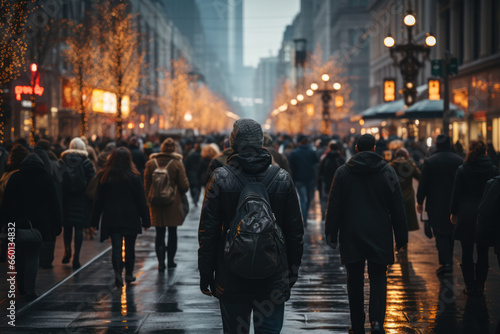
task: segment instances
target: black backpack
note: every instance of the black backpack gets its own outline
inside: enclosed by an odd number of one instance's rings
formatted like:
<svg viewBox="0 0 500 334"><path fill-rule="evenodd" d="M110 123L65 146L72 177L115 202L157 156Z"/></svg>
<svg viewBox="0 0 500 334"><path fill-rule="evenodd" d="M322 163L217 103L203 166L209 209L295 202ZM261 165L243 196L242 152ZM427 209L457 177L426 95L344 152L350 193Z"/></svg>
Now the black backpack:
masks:
<svg viewBox="0 0 500 334"><path fill-rule="evenodd" d="M496 176L488 181L483 192L482 198L478 208L478 236L482 239L484 238L489 239L496 238L495 230L497 227L500 214L500 176Z"/></svg>
<svg viewBox="0 0 500 334"><path fill-rule="evenodd" d="M86 179L83 167L83 162L82 162L75 166L70 166L65 163L64 168L62 179L62 187L64 194L71 195L76 195L85 193L87 186L87 179Z"/></svg>
<svg viewBox="0 0 500 334"><path fill-rule="evenodd" d="M243 187L240 194L236 214L227 232L224 252L225 262L229 270L239 276L249 279L261 279L280 274L287 270L287 262L285 241L281 229L278 225L270 204L267 188L281 168L274 166L269 167L261 182L249 182L242 172L230 166L224 166L228 171L236 177Z"/></svg>

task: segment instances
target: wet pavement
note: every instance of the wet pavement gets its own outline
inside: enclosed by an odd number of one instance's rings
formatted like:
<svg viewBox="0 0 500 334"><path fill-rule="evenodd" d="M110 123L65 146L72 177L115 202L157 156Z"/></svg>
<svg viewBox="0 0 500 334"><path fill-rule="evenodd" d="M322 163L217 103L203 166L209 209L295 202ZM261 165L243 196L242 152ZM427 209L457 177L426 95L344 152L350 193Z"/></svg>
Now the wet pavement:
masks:
<svg viewBox="0 0 500 334"><path fill-rule="evenodd" d="M30 304L18 297L15 327L10 326L6 317L9 300L6 295L6 265L0 264L0 333L222 333L222 324L216 299L202 295L199 289L199 277L197 269L197 229L200 209L191 206L192 210L183 226L178 229L179 247L176 259L179 267L158 274L154 246L154 231L150 230L138 237L136 248L136 283L120 289L115 287L110 259L109 244L87 240L83 246L87 251L82 262L86 263L78 272L60 263L62 247L59 241L54 270L40 270L38 278L38 292L42 295ZM421 230L410 233L408 252L398 257L397 263L388 269L388 286L386 328L387 333L500 333L500 279L500 272L492 251L490 259L490 270L484 299L472 299L466 303L462 292L463 284L459 267L459 248L456 244L454 273L441 280L435 275L438 261L433 239L429 241ZM345 270L340 264L339 254L328 247L323 240L323 223L314 217L319 217L317 204L310 214L309 224L305 237L305 251L299 279L286 306L284 327L282 333L292 334L312 331L316 333L346 333L350 325ZM366 312L369 290L365 287ZM369 333L369 323L365 328Z"/></svg>

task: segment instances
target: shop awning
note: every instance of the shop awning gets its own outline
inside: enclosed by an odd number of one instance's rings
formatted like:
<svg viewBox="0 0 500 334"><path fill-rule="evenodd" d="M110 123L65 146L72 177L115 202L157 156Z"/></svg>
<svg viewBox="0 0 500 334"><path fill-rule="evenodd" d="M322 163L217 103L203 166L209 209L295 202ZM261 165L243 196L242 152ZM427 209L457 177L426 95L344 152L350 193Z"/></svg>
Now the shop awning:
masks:
<svg viewBox="0 0 500 334"><path fill-rule="evenodd" d="M444 100L432 100L426 99L419 101L407 108L404 103L403 99L394 101L385 103L370 108L363 112L361 115L364 120L369 119L406 118L410 119L427 118L443 118ZM457 118L463 118L465 113L455 105L450 103L450 117Z"/></svg>
<svg viewBox="0 0 500 334"><path fill-rule="evenodd" d="M396 118L397 113L404 109L405 107L404 101L401 99L390 102L387 102L370 108L365 111L361 115L363 119L373 119Z"/></svg>

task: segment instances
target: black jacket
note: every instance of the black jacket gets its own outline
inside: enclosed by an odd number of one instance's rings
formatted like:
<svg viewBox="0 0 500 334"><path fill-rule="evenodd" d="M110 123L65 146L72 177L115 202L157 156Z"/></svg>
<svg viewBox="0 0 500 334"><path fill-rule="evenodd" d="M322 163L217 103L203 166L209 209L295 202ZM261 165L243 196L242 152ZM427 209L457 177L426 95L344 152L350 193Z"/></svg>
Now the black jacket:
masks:
<svg viewBox="0 0 500 334"><path fill-rule="evenodd" d="M455 229L454 238L461 241L474 242L476 237L476 224L479 204L487 181L499 174L498 168L492 163L489 157L485 156L471 163L466 162L457 169L451 202L451 213L458 216L458 221Z"/></svg>
<svg viewBox="0 0 500 334"><path fill-rule="evenodd" d="M318 177L318 190L324 193L328 193L332 183L336 170L341 166L345 164L345 161L337 151L330 151L321 161L319 166Z"/></svg>
<svg viewBox="0 0 500 334"><path fill-rule="evenodd" d="M449 208L456 171L463 161L461 157L453 153L449 150L438 150L431 156L424 161L419 186L417 192L417 203L422 204L426 199L426 205L425 209L428 214L430 223L435 233L452 235L454 227L450 221L450 212Z"/></svg>
<svg viewBox="0 0 500 334"><path fill-rule="evenodd" d="M393 230L397 246L402 246L408 242L408 230L402 194L398 178L393 168L388 165L380 156L372 152L361 152L350 159L345 165L338 168L331 187L325 223L325 229L326 239L336 243L338 233L340 240L340 252L343 265L362 260L366 260L380 264L386 265L394 263Z"/></svg>
<svg viewBox="0 0 500 334"><path fill-rule="evenodd" d="M227 301L235 301L239 302L261 298L270 299L272 294L274 299L283 302L289 298L291 285L296 281L303 251L303 224L296 192L292 181L288 173L281 168L269 186L269 195L270 203L278 224L284 233L287 251L287 256L289 271L288 277L281 275L261 280L251 280L242 278L230 272L226 267L224 259L224 242L227 231L236 212L239 197L242 187L236 178L223 167L215 170L207 186L200 220L199 233L198 265L201 277L213 277L214 271L217 288L215 294L217 298ZM241 167L249 181L260 180L271 163L271 155L262 147L255 152L242 154L234 154L228 159L228 164Z"/></svg>
<svg viewBox="0 0 500 334"><path fill-rule="evenodd" d="M57 196L55 185L52 178L48 173L40 157L36 154L29 154L20 166L20 170L11 176L5 190L1 208L0 209L0 225L5 225L10 222L16 222L16 228L25 228L30 227L24 225L27 221L31 221L32 227L40 230L44 241L55 240L55 237L61 233L61 224L60 205Z"/></svg>
<svg viewBox="0 0 500 334"><path fill-rule="evenodd" d="M89 227L90 223L92 204L91 199L86 195L86 191L84 190L80 193L69 193L65 192L65 183L69 181L64 179L64 175L66 168L80 168L77 166L82 165L84 181L87 185L95 174L94 168L91 162L86 155L80 153L72 152L72 150L68 150L62 153L61 162L61 170L63 174L62 189L63 198L62 202L63 216L63 226L67 227L84 228Z"/></svg>
<svg viewBox="0 0 500 334"><path fill-rule="evenodd" d="M113 233L121 233L124 235L134 235L142 233L141 226L145 228L150 227L150 217L141 176L135 175L121 182L98 184L96 199L92 215L92 221L91 225L98 228L100 219L102 214L101 227L101 242L107 239ZM102 175L98 173L98 178Z"/></svg>
<svg viewBox="0 0 500 334"><path fill-rule="evenodd" d="M137 147L131 147L130 150L132 157L133 162L135 165L137 169L141 174L142 175L144 175L144 171L146 162L146 158L144 153Z"/></svg>
<svg viewBox="0 0 500 334"><path fill-rule="evenodd" d="M317 167L319 162L319 159L316 154L312 149L310 145L301 145L295 149L291 152L289 160L290 168L292 172L293 181L296 182L310 183L316 180Z"/></svg>
<svg viewBox="0 0 500 334"><path fill-rule="evenodd" d="M200 164L201 160L201 150L193 150L187 157L184 163L185 165L186 174L188 178L189 183L191 188L201 188L202 184L198 174Z"/></svg>

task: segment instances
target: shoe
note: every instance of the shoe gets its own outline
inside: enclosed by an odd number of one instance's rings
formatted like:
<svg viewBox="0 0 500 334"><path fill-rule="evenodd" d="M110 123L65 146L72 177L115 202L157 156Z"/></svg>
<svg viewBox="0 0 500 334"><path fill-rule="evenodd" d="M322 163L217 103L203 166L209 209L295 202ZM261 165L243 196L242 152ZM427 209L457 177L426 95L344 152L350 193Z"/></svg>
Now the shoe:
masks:
<svg viewBox="0 0 500 334"><path fill-rule="evenodd" d="M164 263L160 263L162 264L159 264L158 269L159 272L161 273L165 272L166 267Z"/></svg>
<svg viewBox="0 0 500 334"><path fill-rule="evenodd" d="M453 268L451 264L442 264L436 271L436 273L438 276L448 274L453 273Z"/></svg>
<svg viewBox="0 0 500 334"><path fill-rule="evenodd" d="M373 321L371 327L371 333L374 334L385 334L385 332L383 326L380 322L376 321Z"/></svg>
<svg viewBox="0 0 500 334"><path fill-rule="evenodd" d="M129 284L136 281L136 277L132 275L125 275L125 281L128 285Z"/></svg>
<svg viewBox="0 0 500 334"><path fill-rule="evenodd" d="M168 261L167 267L170 269L178 267L177 266L177 264L172 260L170 261Z"/></svg>
<svg viewBox="0 0 500 334"><path fill-rule="evenodd" d="M78 261L80 260L73 260L73 264L72 265L73 269L79 269L81 266L80 262Z"/></svg>
<svg viewBox="0 0 500 334"><path fill-rule="evenodd" d="M69 252L65 252L65 254L62 260L62 263L65 264L69 263L71 258L71 252L67 253Z"/></svg>
<svg viewBox="0 0 500 334"><path fill-rule="evenodd" d="M115 277L115 286L118 288L122 288L124 284L123 282L123 278L121 276L119 277Z"/></svg>

